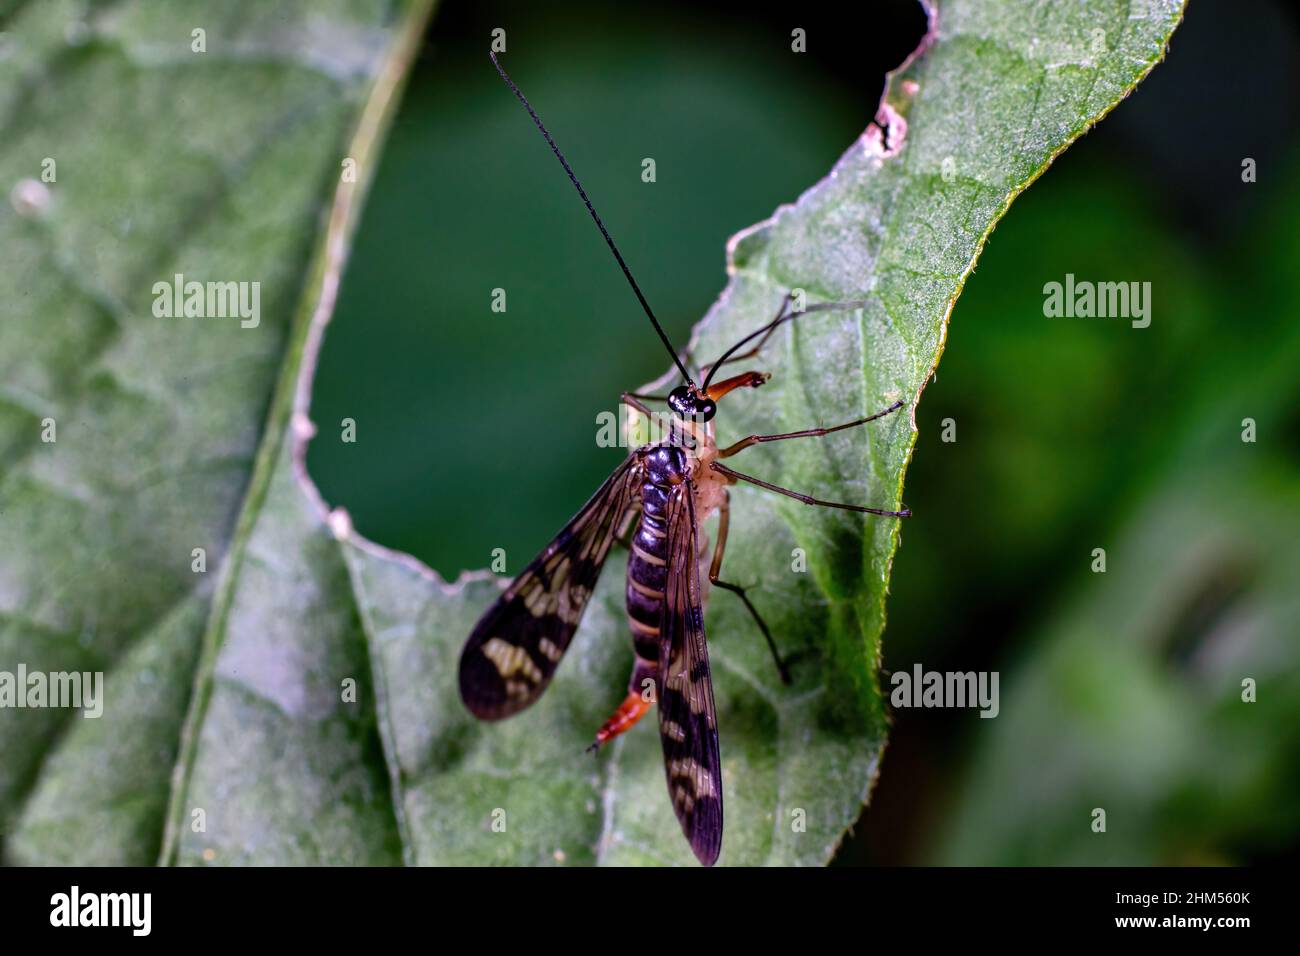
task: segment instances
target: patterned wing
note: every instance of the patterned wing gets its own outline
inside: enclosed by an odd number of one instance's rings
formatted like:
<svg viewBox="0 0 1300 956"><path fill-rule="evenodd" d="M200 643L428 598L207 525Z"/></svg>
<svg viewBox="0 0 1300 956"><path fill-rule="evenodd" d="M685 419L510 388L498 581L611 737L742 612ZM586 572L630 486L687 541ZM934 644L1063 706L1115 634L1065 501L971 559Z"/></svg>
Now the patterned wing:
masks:
<svg viewBox="0 0 1300 956"><path fill-rule="evenodd" d="M642 470L634 454L624 461L577 514L515 580L479 620L463 649L458 670L461 696L468 709L479 719L496 720L512 715L532 704L546 689L577 628L615 537L623 532L635 508Z"/></svg>
<svg viewBox="0 0 1300 956"><path fill-rule="evenodd" d="M676 490L668 508L668 563L664 604L660 626L661 641L658 696L661 737L669 794L685 836L701 863L712 866L720 852L723 826L723 792L715 709L704 626L693 487L689 479Z"/></svg>

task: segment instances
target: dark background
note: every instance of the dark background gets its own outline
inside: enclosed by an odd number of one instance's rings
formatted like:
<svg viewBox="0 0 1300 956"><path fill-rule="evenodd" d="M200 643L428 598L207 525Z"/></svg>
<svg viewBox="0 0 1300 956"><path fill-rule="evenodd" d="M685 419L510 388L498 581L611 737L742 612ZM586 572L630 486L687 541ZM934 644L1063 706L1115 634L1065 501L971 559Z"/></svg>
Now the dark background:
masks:
<svg viewBox="0 0 1300 956"><path fill-rule="evenodd" d="M568 4L544 11L521 4L442 2L378 171L316 380L309 466L329 503L347 507L363 535L417 555L447 577L489 563L491 549L534 553L612 468L611 452L592 448L594 415L615 408L620 391L658 376L667 362L571 187L483 54L492 28L507 29L510 68L566 151L675 342L681 343L724 285L724 241L821 178L872 116L885 74L914 47L925 23L915 3L873 3L854 16L801 5L748 3ZM1210 487L1226 453L1194 452L1206 423L1257 417L1263 437L1247 451L1266 458L1279 492L1259 507L1290 511L1300 479L1300 399L1296 387L1296 250L1300 29L1291 3L1193 3L1165 62L1099 128L1071 147L999 224L956 308L940 373L918 409L918 451L908 475L906 501L915 511L897 558L884 647L887 668L1002 669L1004 709L1052 650L1072 604L1089 600L1091 543L1119 536L1185 487ZM840 862L1089 862L1082 845L1045 822L1029 844L1013 843L985 821L1031 809L1024 831L1035 830L1034 800L1021 793L986 810L987 792L1034 776L1033 747L1001 746L1027 764L989 772L988 728L968 711L899 712L872 805L841 852ZM1300 829L1295 610L1284 607L1268 637L1285 649L1287 701L1241 731L1251 785L1205 787L1174 772L1132 792L1160 831L1123 862L1247 862L1287 855ZM1070 272L1084 278L1153 282L1153 325L1044 319L1042 284ZM1229 601L1250 599L1252 580L1226 589L1196 580L1179 591L1159 693L1185 694L1182 666L1213 633ZM1144 718L1113 693L1116 726ZM808 30L808 55L790 56L790 30ZM358 443L340 443L334 422L356 419ZM489 310L492 288L508 289L508 312ZM1242 158L1257 160L1258 183L1241 182ZM958 422L957 443L938 441L944 418ZM656 158L657 183L641 182L641 159ZM1242 491L1268 497L1267 481Z"/></svg>

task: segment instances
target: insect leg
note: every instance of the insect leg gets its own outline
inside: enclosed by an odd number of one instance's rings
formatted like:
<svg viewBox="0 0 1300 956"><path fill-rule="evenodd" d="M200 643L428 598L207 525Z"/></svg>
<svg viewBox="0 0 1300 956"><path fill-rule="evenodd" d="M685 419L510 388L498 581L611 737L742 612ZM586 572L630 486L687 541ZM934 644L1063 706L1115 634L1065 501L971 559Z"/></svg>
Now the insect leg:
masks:
<svg viewBox="0 0 1300 956"><path fill-rule="evenodd" d="M725 550L729 525L729 509L730 499L729 492L724 492L724 497L719 509L719 521L716 544L709 572L709 579L711 583L735 594L740 598L757 624L765 639L783 683L790 685L791 679L787 665L781 656L767 625L747 595L744 587L720 580L719 573Z"/></svg>
<svg viewBox="0 0 1300 956"><path fill-rule="evenodd" d="M831 502L793 491L757 478L737 472L724 466L720 462L714 461L709 464L713 470L730 478L747 482L795 499L807 504L890 517L909 517L913 514L907 509L895 511L879 509L851 504Z"/></svg>
<svg viewBox="0 0 1300 956"><path fill-rule="evenodd" d="M654 413L639 399L655 400L660 397L624 391L621 396L621 402L628 405L644 416L649 417Z"/></svg>
<svg viewBox="0 0 1300 956"><path fill-rule="evenodd" d="M621 397L621 402L637 414L635 416L628 414L626 423L628 430L623 436L629 443L653 441L670 433L672 418L667 410L656 412L643 403L641 399L657 400L661 398L666 401L667 396L646 395L625 391ZM637 415L646 422L643 427L636 419ZM624 420L620 411L620 423Z"/></svg>
<svg viewBox="0 0 1300 956"><path fill-rule="evenodd" d="M818 437L861 425L884 417L902 408L904 403L900 400L880 412L842 424L827 428L814 428L788 433L769 435L752 435L720 450L718 454L718 458L727 458L754 444L801 437Z"/></svg>

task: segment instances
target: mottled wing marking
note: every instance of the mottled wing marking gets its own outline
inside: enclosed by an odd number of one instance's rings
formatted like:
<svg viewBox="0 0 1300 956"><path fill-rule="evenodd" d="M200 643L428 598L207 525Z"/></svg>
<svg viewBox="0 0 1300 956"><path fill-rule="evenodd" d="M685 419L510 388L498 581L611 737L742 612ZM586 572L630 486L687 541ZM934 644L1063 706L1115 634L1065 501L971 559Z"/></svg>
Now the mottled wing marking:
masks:
<svg viewBox="0 0 1300 956"><path fill-rule="evenodd" d="M720 757L703 614L699 562L697 552L697 526L692 482L686 481L679 487L669 505L668 516L669 557L665 599L660 624L661 641L658 694L661 737L669 794L684 833L701 864L712 865L720 852L723 824L723 801Z"/></svg>
<svg viewBox="0 0 1300 956"><path fill-rule="evenodd" d="M635 456L628 457L593 496L478 621L462 652L459 668L460 693L468 709L480 719L494 720L510 716L533 703L548 685L575 632L615 537L626 530L629 518L635 513L641 470Z"/></svg>

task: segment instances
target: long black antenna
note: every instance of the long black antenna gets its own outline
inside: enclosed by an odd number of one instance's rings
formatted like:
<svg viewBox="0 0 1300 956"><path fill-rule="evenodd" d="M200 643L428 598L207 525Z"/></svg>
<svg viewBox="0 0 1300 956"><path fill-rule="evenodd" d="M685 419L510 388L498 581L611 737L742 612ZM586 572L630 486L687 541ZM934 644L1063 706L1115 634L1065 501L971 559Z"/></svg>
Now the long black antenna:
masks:
<svg viewBox="0 0 1300 956"><path fill-rule="evenodd" d="M584 189L556 143L525 96L499 63L495 51L490 51L490 57L497 71L523 105L555 154L583 201L622 270L627 280L661 340L688 385L694 387L695 383L687 371L653 312L619 250Z"/></svg>

